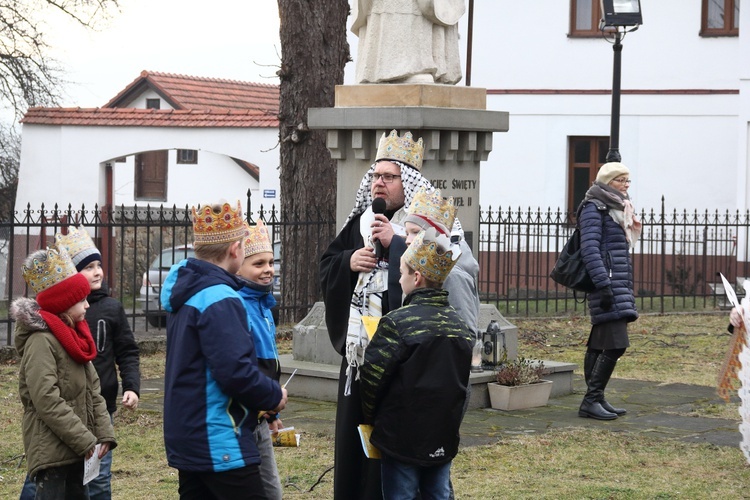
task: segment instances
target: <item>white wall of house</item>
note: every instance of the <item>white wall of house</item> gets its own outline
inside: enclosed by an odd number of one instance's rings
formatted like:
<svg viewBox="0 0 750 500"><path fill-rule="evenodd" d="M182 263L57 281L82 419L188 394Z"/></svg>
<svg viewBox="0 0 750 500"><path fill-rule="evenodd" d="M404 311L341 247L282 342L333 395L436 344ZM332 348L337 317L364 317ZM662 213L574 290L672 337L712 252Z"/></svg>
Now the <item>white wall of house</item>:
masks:
<svg viewBox="0 0 750 500"><path fill-rule="evenodd" d="M741 90L742 94L624 94L621 98L620 146L623 162L630 167L634 181L630 190L638 208L659 209L663 194L668 209L747 209L750 180L747 175L750 145L750 12L741 9L739 37L700 37L701 0L663 0L642 3L644 25L623 39L621 89L626 90ZM612 89L613 46L602 38L569 38L570 0L475 0L471 86L515 91L509 94L488 95L488 109L510 112L510 131L494 134L494 148L481 168L480 202L482 207L567 208L568 136L610 136L611 95L589 93ZM461 20L461 50L465 69L468 15ZM534 90L583 90L578 94L538 94ZM346 83L354 84L354 62L347 64ZM349 42L356 62L357 37L350 33Z"/></svg>
<svg viewBox="0 0 750 500"><path fill-rule="evenodd" d="M187 128L46 126L25 124L22 131L22 147L16 210L23 209L29 202L34 209L42 204L50 208L56 203L66 207L70 203L76 208L85 203L86 207L105 203L104 164L111 161L114 169L114 201L116 205L144 205L149 202L134 199L134 174L132 157L125 163L115 163L113 159L141 152L169 149L168 198L163 204L181 206L221 199L240 199L245 207L248 188L253 190L254 209L258 209L261 198L264 205L278 204L279 185L278 171L277 129L246 129L232 128L210 129ZM187 165L175 163L176 149L198 149L198 165ZM260 167L260 183L256 181L228 157L235 157L252 163ZM273 190L277 198L262 198L263 190Z"/></svg>

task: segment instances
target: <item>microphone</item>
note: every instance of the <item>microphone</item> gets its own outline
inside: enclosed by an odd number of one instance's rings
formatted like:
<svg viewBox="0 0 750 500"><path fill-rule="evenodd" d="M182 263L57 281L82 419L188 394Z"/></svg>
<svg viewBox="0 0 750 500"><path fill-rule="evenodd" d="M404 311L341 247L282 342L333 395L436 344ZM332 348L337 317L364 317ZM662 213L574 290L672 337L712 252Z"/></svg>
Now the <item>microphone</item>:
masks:
<svg viewBox="0 0 750 500"><path fill-rule="evenodd" d="M386 209L386 201L382 198L375 198L372 203L371 207L374 214L383 214ZM373 240L376 257L379 261L382 257L383 253L383 248L381 242L378 240Z"/></svg>

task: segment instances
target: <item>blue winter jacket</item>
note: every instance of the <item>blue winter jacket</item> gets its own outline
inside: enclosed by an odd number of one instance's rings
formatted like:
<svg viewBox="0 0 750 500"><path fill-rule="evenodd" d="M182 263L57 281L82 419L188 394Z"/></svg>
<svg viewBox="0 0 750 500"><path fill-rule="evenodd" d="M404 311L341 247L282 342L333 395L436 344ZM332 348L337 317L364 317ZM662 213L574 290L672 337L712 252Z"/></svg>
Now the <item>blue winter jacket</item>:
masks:
<svg viewBox="0 0 750 500"><path fill-rule="evenodd" d="M264 290L259 288L260 286L248 281L244 281L245 286L238 291L244 302L247 313L248 322L252 334L259 366L266 375L276 380L280 379L280 367L276 342L276 330L271 309L277 304L271 290Z"/></svg>
<svg viewBox="0 0 750 500"><path fill-rule="evenodd" d="M244 286L237 277L206 261L190 258L172 266L161 292L162 307L168 311L164 409L164 438L169 465L179 470L198 472L221 472L261 463L253 432L259 411L277 408L282 396L280 384L262 373L258 365L254 343L248 327L246 311L238 291Z"/></svg>
<svg viewBox="0 0 750 500"><path fill-rule="evenodd" d="M591 200L583 205L579 218L579 224L581 236L581 253L588 272L598 290L587 295L592 325L623 319L629 322L634 321L638 318L634 297L632 277L633 273L628 244L624 229L609 215L607 206L598 200ZM606 286L612 286L614 303L611 309L605 311L600 306L600 290Z"/></svg>

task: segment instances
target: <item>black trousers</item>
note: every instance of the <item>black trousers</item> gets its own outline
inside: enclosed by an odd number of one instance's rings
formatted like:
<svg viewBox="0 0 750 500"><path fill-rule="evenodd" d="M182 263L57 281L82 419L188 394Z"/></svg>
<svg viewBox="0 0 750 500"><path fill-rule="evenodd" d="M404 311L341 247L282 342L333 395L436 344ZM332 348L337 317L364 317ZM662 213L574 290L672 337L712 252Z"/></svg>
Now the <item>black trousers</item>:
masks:
<svg viewBox="0 0 750 500"><path fill-rule="evenodd" d="M261 478L259 465L252 465L241 468L223 472L195 472L179 471L179 494L181 500L206 500L211 499L220 500L249 499L266 500L266 496Z"/></svg>

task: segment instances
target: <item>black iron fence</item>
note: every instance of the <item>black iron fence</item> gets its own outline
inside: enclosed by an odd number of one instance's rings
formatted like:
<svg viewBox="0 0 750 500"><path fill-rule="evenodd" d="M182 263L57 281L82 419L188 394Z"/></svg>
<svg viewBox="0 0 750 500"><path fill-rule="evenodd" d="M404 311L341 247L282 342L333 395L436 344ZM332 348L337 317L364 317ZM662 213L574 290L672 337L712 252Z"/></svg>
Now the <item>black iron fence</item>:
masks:
<svg viewBox="0 0 750 500"><path fill-rule="evenodd" d="M686 310L712 310L729 306L719 273L723 274L741 296L744 292L741 285L746 277L750 278L750 254L748 232L750 225L750 212L666 210L663 198L660 210L642 211L638 216L643 224L642 234L632 252L634 271L634 289L639 310L659 313ZM574 229L573 214L559 211L521 210L481 211L478 250L480 269L480 289L483 301L493 303L507 316L552 315L586 311L581 294L575 295L548 277L563 246Z"/></svg>
<svg viewBox="0 0 750 500"><path fill-rule="evenodd" d="M144 285L146 271L155 259L179 258L193 238L188 208L137 206L109 210L99 207L27 209L0 224L0 342L10 343L12 326L8 314L10 301L28 292L20 271L23 260L31 252L51 244L55 233L67 230L70 225L82 225L94 233L95 240L102 253L105 277L114 295L122 301L134 329L161 328L161 322L149 322L144 306L150 289ZM642 211L643 233L633 251L635 292L640 310L658 312L708 310L727 307L719 272L734 285L750 276L750 212L666 211L663 200L660 211ZM495 304L507 317L585 313L585 305L569 291L554 283L548 276L561 249L573 229L572 214L559 211L523 210L492 211L481 211L477 253L480 266L480 290L483 302ZM333 215L316 213L303 221L282 221L275 207L265 211L261 205L260 210L248 212L250 223L261 218L269 227L274 242L288 241L285 252L322 238L331 241L337 231ZM291 289L281 296L282 317L299 317L307 312L317 298L311 300L309 290L317 290L317 283L297 283L298 293ZM277 273L296 272L286 265L282 254Z"/></svg>
<svg viewBox="0 0 750 500"><path fill-rule="evenodd" d="M167 269L172 262L177 262L192 252L193 233L189 207L122 206L111 210L96 206L92 209L67 207L63 209L56 206L50 209L43 206L37 210L29 206L21 213L0 222L0 342L9 346L12 335L12 322L9 317L9 305L16 298L30 293L21 274L22 263L29 253L52 244L56 233L66 233L70 226L83 226L88 229L101 253L105 280L113 296L121 300L134 331L161 330L165 325L165 314L158 300L160 280L166 275L166 271L149 273L149 269ZM277 276L287 273L287 264L283 257L282 241L290 248L300 248L322 238L327 242L335 237L335 219L333 213L314 212L308 220L291 222L281 221L276 207L266 210L262 205L258 211L247 210L246 219L252 224L261 219L269 228L269 233L274 244ZM285 317L303 317L318 298L309 299L309 290L319 290L319 283L307 283L307 273L299 273L296 282L282 297L287 296L292 300L280 301L279 314L283 321ZM243 206L250 206L250 197Z"/></svg>

